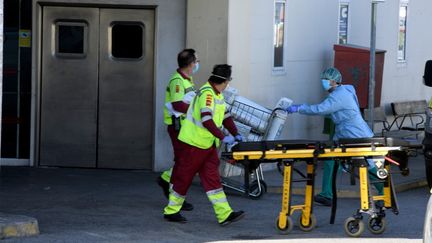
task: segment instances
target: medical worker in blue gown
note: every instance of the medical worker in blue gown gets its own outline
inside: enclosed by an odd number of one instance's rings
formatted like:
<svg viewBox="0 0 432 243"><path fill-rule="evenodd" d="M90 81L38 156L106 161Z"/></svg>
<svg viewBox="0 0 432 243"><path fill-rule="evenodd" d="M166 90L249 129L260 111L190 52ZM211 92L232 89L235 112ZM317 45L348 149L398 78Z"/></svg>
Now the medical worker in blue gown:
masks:
<svg viewBox="0 0 432 243"><path fill-rule="evenodd" d="M335 125L335 131L332 139L336 141L342 138L369 138L373 137L373 133L361 115L355 89L352 85L342 85L342 77L340 72L334 67L330 67L322 72L321 77L322 88L330 93L321 103L312 105L305 104L297 105L293 105L286 109L288 113L297 113L308 115L321 115L330 117ZM333 160L324 161L324 166L322 190L319 194L314 197L314 201L325 206L331 206L333 197L331 183L334 164ZM383 183L374 183L379 194L382 195L383 187ZM376 175L377 168L370 163L369 170L370 174Z"/></svg>

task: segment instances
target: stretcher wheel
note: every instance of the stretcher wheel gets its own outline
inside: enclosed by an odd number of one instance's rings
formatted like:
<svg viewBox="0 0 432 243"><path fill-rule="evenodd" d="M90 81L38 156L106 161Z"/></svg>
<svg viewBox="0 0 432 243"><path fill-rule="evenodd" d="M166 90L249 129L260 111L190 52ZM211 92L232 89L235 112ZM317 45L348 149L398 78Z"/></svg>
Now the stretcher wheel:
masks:
<svg viewBox="0 0 432 243"><path fill-rule="evenodd" d="M285 234L285 235L290 233L292 231L293 227L293 222L290 216L287 216L286 219L286 224L285 228L280 228L279 223L279 217L277 218L276 223L276 229L278 230L279 234Z"/></svg>
<svg viewBox="0 0 432 243"><path fill-rule="evenodd" d="M358 237L364 232L365 228L364 222L360 220L353 217L350 217L345 220L344 227L346 234L352 237Z"/></svg>
<svg viewBox="0 0 432 243"><path fill-rule="evenodd" d="M388 171L385 169L381 169L377 170L377 177L380 179L384 179L388 177Z"/></svg>
<svg viewBox="0 0 432 243"><path fill-rule="evenodd" d="M306 225L303 225L302 220L302 215L304 214L301 214L298 219L299 224L299 228L303 231L308 232L315 228L317 223L317 222L316 218L314 214L310 214L309 221L310 222Z"/></svg>
<svg viewBox="0 0 432 243"><path fill-rule="evenodd" d="M371 232L374 234L382 234L385 230L386 225L386 221L385 218L379 217L369 217L368 220L368 225L367 225L370 232Z"/></svg>
<svg viewBox="0 0 432 243"><path fill-rule="evenodd" d="M263 195L267 190L267 186L265 182L261 180L259 182L260 186L259 188L258 181L256 180L252 182L249 187L249 197L253 199L258 199L262 197Z"/></svg>

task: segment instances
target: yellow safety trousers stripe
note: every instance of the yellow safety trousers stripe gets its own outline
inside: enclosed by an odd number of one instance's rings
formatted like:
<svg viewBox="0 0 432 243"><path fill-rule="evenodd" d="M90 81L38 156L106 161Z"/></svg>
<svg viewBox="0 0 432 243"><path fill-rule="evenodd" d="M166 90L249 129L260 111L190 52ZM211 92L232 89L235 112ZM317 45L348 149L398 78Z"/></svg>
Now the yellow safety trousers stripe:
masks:
<svg viewBox="0 0 432 243"><path fill-rule="evenodd" d="M231 208L228 202L225 194L222 188L221 188L219 189L218 189L206 192L207 195L210 202L212 203L215 214L218 221L220 223L227 219L233 210Z"/></svg>
<svg viewBox="0 0 432 243"><path fill-rule="evenodd" d="M174 214L180 211L184 201L185 201L185 197L172 190L171 191L169 197L169 201L167 206L164 209L164 214L167 215Z"/></svg>
<svg viewBox="0 0 432 243"><path fill-rule="evenodd" d="M165 181L169 183L171 178L172 172L172 168L169 169L165 171L161 174L161 178Z"/></svg>

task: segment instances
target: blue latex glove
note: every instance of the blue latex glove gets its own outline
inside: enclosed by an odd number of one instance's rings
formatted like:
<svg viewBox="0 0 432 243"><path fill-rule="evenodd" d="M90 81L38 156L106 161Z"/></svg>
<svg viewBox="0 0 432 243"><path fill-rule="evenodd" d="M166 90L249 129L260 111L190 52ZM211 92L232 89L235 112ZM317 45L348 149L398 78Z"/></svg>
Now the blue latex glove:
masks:
<svg viewBox="0 0 432 243"><path fill-rule="evenodd" d="M295 104L291 105L290 107L288 107L286 111L289 113L294 113L298 112L298 110L301 105L296 105Z"/></svg>
<svg viewBox="0 0 432 243"><path fill-rule="evenodd" d="M234 136L228 135L224 137L222 141L227 144L230 145L234 144L235 140L235 138L233 137Z"/></svg>
<svg viewBox="0 0 432 243"><path fill-rule="evenodd" d="M235 140L241 142L243 141L243 139L242 135L239 134L235 136Z"/></svg>

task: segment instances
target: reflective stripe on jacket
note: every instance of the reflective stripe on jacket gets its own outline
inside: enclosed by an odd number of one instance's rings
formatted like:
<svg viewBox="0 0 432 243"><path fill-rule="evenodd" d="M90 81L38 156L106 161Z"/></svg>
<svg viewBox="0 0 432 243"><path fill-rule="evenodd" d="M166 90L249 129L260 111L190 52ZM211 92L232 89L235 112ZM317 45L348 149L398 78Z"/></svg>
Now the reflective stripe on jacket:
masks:
<svg viewBox="0 0 432 243"><path fill-rule="evenodd" d="M195 89L192 77L190 77L191 81L182 77L182 76L179 72L175 72L171 78L168 85L166 89L165 102L164 104L169 103L175 102L184 100L183 99L185 94L191 91L195 91ZM164 105L164 122L167 126L172 124L172 117L169 112L166 106ZM184 119L185 115L182 115L182 119Z"/></svg>
<svg viewBox="0 0 432 243"><path fill-rule="evenodd" d="M216 94L211 86L208 82L202 86L189 107L186 118L183 122L178 139L190 145L203 149L209 149L215 142L218 147L220 143L218 138L215 136L203 126L203 122L212 119L215 124L218 128L221 128L224 119L225 111L225 101L222 93ZM206 115L201 118L201 113L211 113L211 115Z"/></svg>

